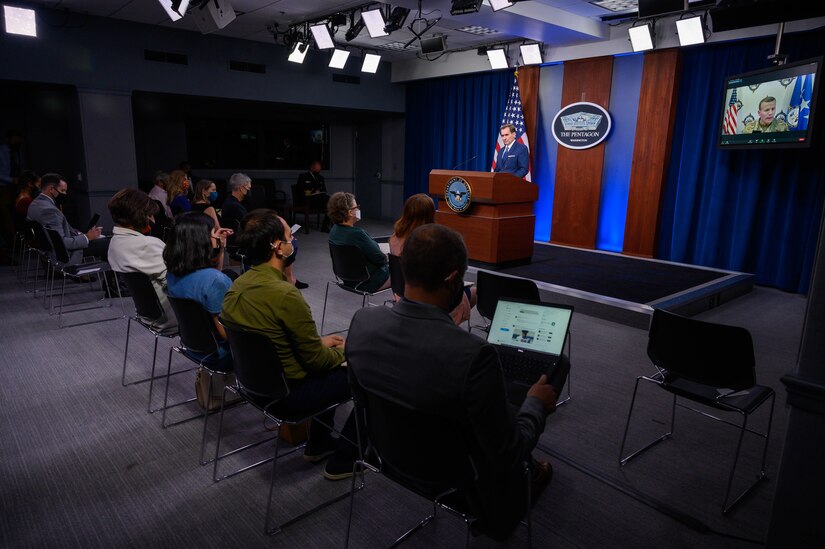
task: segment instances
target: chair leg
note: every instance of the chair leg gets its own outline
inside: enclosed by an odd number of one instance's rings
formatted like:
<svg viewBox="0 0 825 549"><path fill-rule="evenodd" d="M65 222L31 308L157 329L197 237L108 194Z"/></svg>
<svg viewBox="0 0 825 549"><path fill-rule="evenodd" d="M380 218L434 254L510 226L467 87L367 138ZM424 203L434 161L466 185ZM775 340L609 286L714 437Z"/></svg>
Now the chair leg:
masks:
<svg viewBox="0 0 825 549"><path fill-rule="evenodd" d="M322 314L322 321L320 331L320 335L322 336L326 333L324 332L325 318L325 313L327 305L328 294L330 282L328 280L326 287L325 293L324 304Z"/></svg>
<svg viewBox="0 0 825 549"><path fill-rule="evenodd" d="M123 387L127 386L125 379L126 379L126 369L128 353L130 333L130 330L132 319L131 315L127 320L127 328L125 345L124 352L122 374L122 385Z"/></svg>
<svg viewBox="0 0 825 549"><path fill-rule="evenodd" d="M152 409L152 401L154 381L155 380L156 364L158 341L159 337L155 334L155 338L153 352L153 359L151 368L150 372L149 383L148 410L148 413L154 413L155 410Z"/></svg>
<svg viewBox="0 0 825 549"><path fill-rule="evenodd" d="M166 429L166 422L165 422L168 404L168 396L171 373L171 362L172 354L174 351L174 347L169 350L168 364L167 365L166 381L164 397L164 402L162 410L162 427ZM151 409L151 398L150 400L150 411Z"/></svg>
<svg viewBox="0 0 825 549"><path fill-rule="evenodd" d="M213 375L211 372L207 372L209 377L209 387L207 393L206 405L204 411L204 420L203 425L201 446L199 460L199 465L205 465L210 462L204 460L205 449L207 434L207 428L209 413L209 409L211 404L213 392L212 383L213 379ZM226 378L226 374L224 374L224 381Z"/></svg>
<svg viewBox="0 0 825 549"><path fill-rule="evenodd" d="M768 427L765 434L758 433L754 431L749 431L764 438L762 460L760 470L755 481L751 484L729 504L728 503L738 461L745 432L747 431L748 416L743 413L743 418L733 463L729 476L725 497L722 507L722 514L726 515L742 500L759 485L759 483L767 478L767 473L765 468L767 453L767 449L772 422L775 400L775 394L771 396L771 404Z"/></svg>
<svg viewBox="0 0 825 549"><path fill-rule="evenodd" d="M277 524L272 530L269 526L270 522L272 502L272 496L274 489L275 479L277 467L278 449L280 437L280 423L278 423L275 433L274 444L274 451L273 455L270 482L265 520L265 526L264 533L267 535L273 534L280 531L281 527Z"/></svg>
<svg viewBox="0 0 825 549"><path fill-rule="evenodd" d="M675 413L676 397L674 394L671 410L671 419L669 432L652 441L642 448L623 458L622 455L624 451L632 413L635 403L640 381L648 379L643 376L637 378L632 399L620 448L619 465L623 466L632 459L660 442L670 438L672 435L675 422Z"/></svg>

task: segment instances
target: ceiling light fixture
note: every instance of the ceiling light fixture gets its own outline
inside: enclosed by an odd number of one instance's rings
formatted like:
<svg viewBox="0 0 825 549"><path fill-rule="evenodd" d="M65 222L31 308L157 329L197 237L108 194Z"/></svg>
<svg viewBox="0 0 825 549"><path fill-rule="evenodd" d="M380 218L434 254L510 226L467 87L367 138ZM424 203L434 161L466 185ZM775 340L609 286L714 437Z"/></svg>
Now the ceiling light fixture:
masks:
<svg viewBox="0 0 825 549"><path fill-rule="evenodd" d="M402 28L410 12L410 8L400 7L394 7L383 30L389 34Z"/></svg>
<svg viewBox="0 0 825 549"><path fill-rule="evenodd" d="M328 66L331 68L343 69L346 64L347 60L350 55L350 52L346 50L336 49L333 52L331 59Z"/></svg>
<svg viewBox="0 0 825 549"><path fill-rule="evenodd" d="M450 12L452 16L467 14L477 13L479 10L483 0L451 0L451 7Z"/></svg>
<svg viewBox="0 0 825 549"><path fill-rule="evenodd" d="M510 0L489 0L490 6L494 12L509 8L515 3Z"/></svg>
<svg viewBox="0 0 825 549"><path fill-rule="evenodd" d="M694 16L676 21L677 32L681 46L685 46L697 44L701 44L705 42L705 24L703 16Z"/></svg>
<svg viewBox="0 0 825 549"><path fill-rule="evenodd" d="M330 49L335 47L335 44L326 22L322 22L311 25L310 29L317 46L320 49Z"/></svg>
<svg viewBox="0 0 825 549"><path fill-rule="evenodd" d="M543 59L540 44L524 44L519 46L522 59L524 65L538 65L542 63Z"/></svg>
<svg viewBox="0 0 825 549"><path fill-rule="evenodd" d="M31 9L6 6L4 4L4 11L5 29L7 33L35 37L37 36L36 27L36 16L35 11Z"/></svg>
<svg viewBox="0 0 825 549"><path fill-rule="evenodd" d="M300 64L304 62L308 49L308 42L296 42L291 51L288 57L288 61Z"/></svg>
<svg viewBox="0 0 825 549"><path fill-rule="evenodd" d="M180 20L184 16L185 16L191 0L158 0L172 21Z"/></svg>
<svg viewBox="0 0 825 549"><path fill-rule="evenodd" d="M375 38L385 36L389 34L385 29L386 23L380 9L376 8L376 9L369 10L362 12L361 17L366 25L371 38Z"/></svg>
<svg viewBox="0 0 825 549"><path fill-rule="evenodd" d="M654 22L645 22L645 23L637 26L633 26L628 29L629 38L634 52L640 52L654 49Z"/></svg>
<svg viewBox="0 0 825 549"><path fill-rule="evenodd" d="M359 17L358 21L355 23L355 15L353 12L352 17L352 22L350 28L346 31L345 36L345 40L349 42L356 38L361 32L365 26L365 22L363 16Z"/></svg>
<svg viewBox="0 0 825 549"><path fill-rule="evenodd" d="M492 49L488 48L486 52L492 69L505 69L509 67L506 54L504 48L496 48Z"/></svg>
<svg viewBox="0 0 825 549"><path fill-rule="evenodd" d="M365 53L363 57L363 61L361 71L367 73L371 73L373 74L377 72L381 58L381 56L376 54Z"/></svg>

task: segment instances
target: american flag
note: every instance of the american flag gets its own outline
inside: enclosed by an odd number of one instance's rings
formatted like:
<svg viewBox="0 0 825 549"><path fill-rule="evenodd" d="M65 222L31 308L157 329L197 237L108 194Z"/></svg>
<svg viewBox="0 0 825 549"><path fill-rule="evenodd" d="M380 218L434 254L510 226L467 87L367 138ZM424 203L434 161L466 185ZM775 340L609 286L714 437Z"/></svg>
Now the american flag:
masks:
<svg viewBox="0 0 825 549"><path fill-rule="evenodd" d="M513 124L516 129L516 141L526 145L529 153L529 144L525 126L524 114L522 108L521 98L518 83L518 74L514 74L514 83L509 95L504 111L502 119L501 126L508 124ZM495 170L496 164L496 160L498 153L504 144L499 131L497 137L491 171ZM528 173L523 177L527 181L531 181L531 174L528 169Z"/></svg>
<svg viewBox="0 0 825 549"><path fill-rule="evenodd" d="M727 135L735 135L737 132L738 121L737 117L739 105L737 97L737 89L734 88L724 117L723 128L723 133Z"/></svg>

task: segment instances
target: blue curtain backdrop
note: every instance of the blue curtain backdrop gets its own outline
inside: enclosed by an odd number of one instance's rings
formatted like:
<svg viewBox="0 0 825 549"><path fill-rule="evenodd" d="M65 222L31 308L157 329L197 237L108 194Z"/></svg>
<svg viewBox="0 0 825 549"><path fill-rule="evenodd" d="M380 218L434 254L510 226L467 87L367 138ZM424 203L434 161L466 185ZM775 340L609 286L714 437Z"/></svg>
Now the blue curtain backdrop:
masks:
<svg viewBox="0 0 825 549"><path fill-rule="evenodd" d="M405 182L404 187L405 198L417 193L427 192L429 171L433 169L451 169L464 162L458 169L482 171L489 170L492 163L496 139L508 93L513 81L513 71L501 71L408 83L406 94Z"/></svg>
<svg viewBox="0 0 825 549"><path fill-rule="evenodd" d="M787 291L807 293L825 194L825 110L821 104L816 114L813 148L798 150L721 150L717 147L723 103L723 83L726 76L768 67L766 57L773 52L774 39L768 38L723 45L711 45L685 50L667 185L665 191L659 235L658 257L667 260L754 273L758 284L774 286ZM781 51L797 61L821 55L825 50L825 32L816 32L786 36Z"/></svg>

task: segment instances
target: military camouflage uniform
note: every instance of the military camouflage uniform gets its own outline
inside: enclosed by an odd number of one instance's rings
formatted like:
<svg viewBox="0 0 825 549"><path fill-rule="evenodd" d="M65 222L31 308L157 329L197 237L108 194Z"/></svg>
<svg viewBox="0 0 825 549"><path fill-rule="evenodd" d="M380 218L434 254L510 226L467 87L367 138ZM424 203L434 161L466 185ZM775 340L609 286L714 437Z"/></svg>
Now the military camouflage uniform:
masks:
<svg viewBox="0 0 825 549"><path fill-rule="evenodd" d="M752 134L754 131L766 133L775 132L783 132L788 131L789 128L787 123L775 117L768 126L763 126L759 124L759 120L757 119L747 123L744 128L742 134Z"/></svg>

